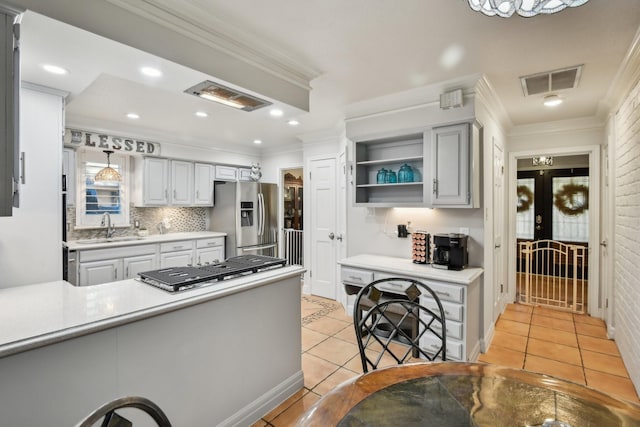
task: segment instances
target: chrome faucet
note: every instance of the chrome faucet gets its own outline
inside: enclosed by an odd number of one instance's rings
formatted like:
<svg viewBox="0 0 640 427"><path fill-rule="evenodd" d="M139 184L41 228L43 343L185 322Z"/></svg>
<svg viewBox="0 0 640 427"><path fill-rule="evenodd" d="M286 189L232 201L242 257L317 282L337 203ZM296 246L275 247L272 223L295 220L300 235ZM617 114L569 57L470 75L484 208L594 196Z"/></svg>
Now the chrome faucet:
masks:
<svg viewBox="0 0 640 427"><path fill-rule="evenodd" d="M102 217L101 226L106 226L106 238L108 239L112 237L115 231L115 225L112 225L110 214L108 212L104 212Z"/></svg>

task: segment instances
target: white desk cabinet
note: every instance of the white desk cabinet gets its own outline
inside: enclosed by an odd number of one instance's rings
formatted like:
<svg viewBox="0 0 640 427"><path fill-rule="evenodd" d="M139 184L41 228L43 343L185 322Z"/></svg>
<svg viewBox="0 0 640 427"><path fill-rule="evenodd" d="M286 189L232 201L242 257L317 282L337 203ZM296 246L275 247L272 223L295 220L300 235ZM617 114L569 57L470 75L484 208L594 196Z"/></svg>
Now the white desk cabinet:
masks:
<svg viewBox="0 0 640 427"><path fill-rule="evenodd" d="M341 265L341 279L344 286L360 288L374 280L395 277L404 277L417 280L429 286L439 297L445 313L447 332L447 356L449 360L458 361L476 361L480 350L480 276L474 277L467 283L455 283L459 278L456 272L450 272L439 270L432 273L438 279L428 278L433 269L427 266L421 266L423 274L417 275L411 273L412 267L408 261L409 267L405 274L399 274L396 267L391 271L381 262L378 267L355 267L351 265ZM378 287L382 292L393 294L403 294L404 288L401 283L387 282ZM421 304L428 308L437 309L437 304L434 299L427 295L421 295ZM432 338L425 336L420 342L422 347L428 351L431 346L435 344ZM353 314L353 306L356 295L349 295L347 307L348 314ZM446 277L449 272L452 276L451 282L446 281Z"/></svg>

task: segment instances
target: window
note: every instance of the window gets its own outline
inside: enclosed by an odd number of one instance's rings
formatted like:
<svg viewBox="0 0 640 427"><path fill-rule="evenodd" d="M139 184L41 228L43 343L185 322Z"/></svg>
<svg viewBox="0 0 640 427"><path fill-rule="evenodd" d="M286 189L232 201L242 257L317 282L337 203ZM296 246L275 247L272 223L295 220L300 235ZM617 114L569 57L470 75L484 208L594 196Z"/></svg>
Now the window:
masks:
<svg viewBox="0 0 640 427"><path fill-rule="evenodd" d="M124 156L113 153L110 158L110 166L121 174L122 182L96 182L94 178L96 173L107 165L106 155L101 152L85 151L78 154L76 221L76 226L80 228L95 228L101 226L103 215L107 212L111 217L112 224L123 226L129 226L129 199L128 184L129 180L128 167L128 156Z"/></svg>

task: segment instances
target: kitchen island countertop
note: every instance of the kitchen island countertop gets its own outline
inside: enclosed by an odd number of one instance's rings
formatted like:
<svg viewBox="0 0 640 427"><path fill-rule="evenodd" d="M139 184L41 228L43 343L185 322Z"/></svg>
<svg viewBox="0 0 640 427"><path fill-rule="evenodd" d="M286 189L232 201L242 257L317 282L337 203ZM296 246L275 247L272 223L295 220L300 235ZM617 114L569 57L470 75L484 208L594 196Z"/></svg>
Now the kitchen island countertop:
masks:
<svg viewBox="0 0 640 427"><path fill-rule="evenodd" d="M169 312L266 285L287 278L302 274L305 270L299 266L289 266L226 280L175 294L169 293L133 279L82 287L74 286L65 281L59 281L0 289L0 314L11 321L0 322L0 358L43 346Z"/></svg>
<svg viewBox="0 0 640 427"><path fill-rule="evenodd" d="M151 235L144 237L131 236L115 237L108 241L105 239L90 239L70 240L64 243L69 250L82 250L106 248L135 245L159 243L182 240L191 240L221 237L225 237L228 233L212 231L200 231L196 232L183 232Z"/></svg>
<svg viewBox="0 0 640 427"><path fill-rule="evenodd" d="M483 269L478 267L468 267L459 271L447 270L435 268L428 264L419 264L413 263L411 259L369 254L361 254L339 260L339 264L346 267L362 268L396 274L403 276L408 276L460 284L469 285L483 274Z"/></svg>

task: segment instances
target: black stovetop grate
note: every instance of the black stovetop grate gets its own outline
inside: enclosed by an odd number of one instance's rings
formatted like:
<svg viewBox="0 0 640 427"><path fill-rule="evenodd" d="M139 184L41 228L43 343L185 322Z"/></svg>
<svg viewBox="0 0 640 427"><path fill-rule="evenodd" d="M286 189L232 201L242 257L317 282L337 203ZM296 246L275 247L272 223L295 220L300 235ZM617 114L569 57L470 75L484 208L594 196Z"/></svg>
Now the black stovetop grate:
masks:
<svg viewBox="0 0 640 427"><path fill-rule="evenodd" d="M243 274L255 273L264 270L284 266L287 260L278 258L260 255L239 255L241 256L232 257L221 263L197 267L188 266L180 267L172 267L144 272L139 273L141 280L145 283L161 288L170 292L175 292L188 289L193 287L198 283L222 280L231 276L235 276Z"/></svg>

